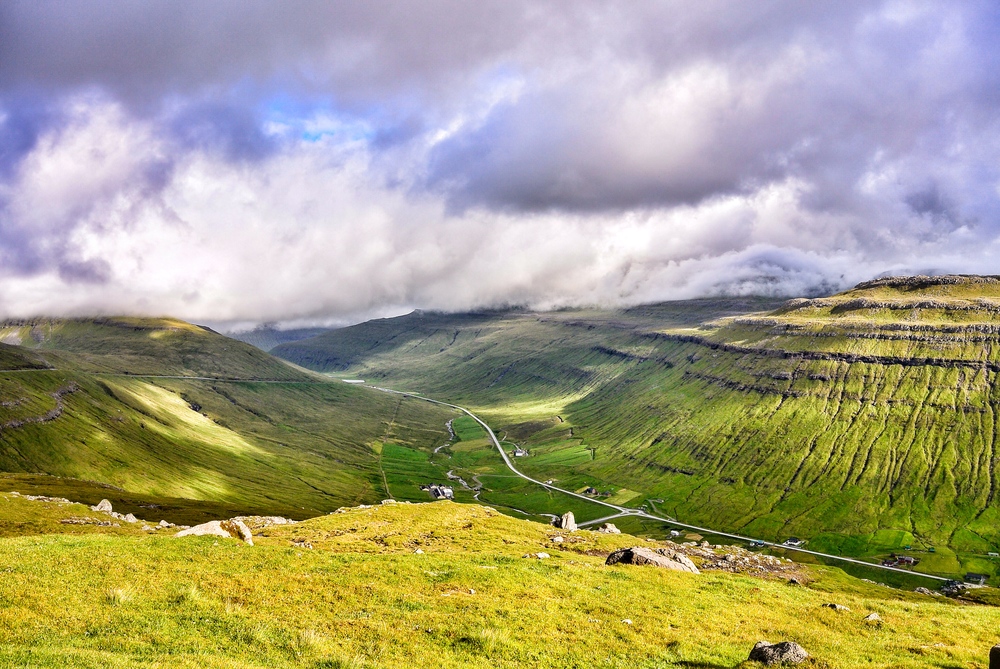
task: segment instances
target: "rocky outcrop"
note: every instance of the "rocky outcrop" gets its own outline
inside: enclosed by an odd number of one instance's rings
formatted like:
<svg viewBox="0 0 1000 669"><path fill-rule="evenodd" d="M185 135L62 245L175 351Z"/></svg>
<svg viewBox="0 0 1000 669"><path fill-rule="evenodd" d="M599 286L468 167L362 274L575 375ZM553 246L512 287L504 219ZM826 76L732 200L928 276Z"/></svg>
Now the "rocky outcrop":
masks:
<svg viewBox="0 0 1000 669"><path fill-rule="evenodd" d="M567 531L575 531L577 528L574 515L572 512L565 512L558 521L558 527Z"/></svg>
<svg viewBox="0 0 1000 669"><path fill-rule="evenodd" d="M604 523L599 527L597 531L599 532L611 534L621 534L620 530L612 523Z"/></svg>
<svg viewBox="0 0 1000 669"><path fill-rule="evenodd" d="M624 564L635 565L649 565L679 571L687 572L696 574L700 573L696 565L687 557L680 553L667 549L652 550L645 547L631 547L617 550L610 554L606 561L606 565Z"/></svg>
<svg viewBox="0 0 1000 669"><path fill-rule="evenodd" d="M1000 283L1000 276L994 275L941 275L937 276L914 275L910 276L897 276L885 277L857 284L854 289L861 290L879 287L905 288L910 290L926 288L941 285L978 284L993 284Z"/></svg>
<svg viewBox="0 0 1000 669"><path fill-rule="evenodd" d="M230 520L239 521L246 525L253 532L257 532L268 527L279 525L287 525L294 524L298 521L278 516L238 516Z"/></svg>
<svg viewBox="0 0 1000 669"><path fill-rule="evenodd" d="M748 660L759 662L765 665L796 664L801 663L809 657L808 653L797 643L788 641L772 644L765 641L759 641L750 652Z"/></svg>
<svg viewBox="0 0 1000 669"><path fill-rule="evenodd" d="M237 538L252 546L253 545L252 534L250 530L242 521L235 519L210 521L181 531L175 535L176 537L197 536L218 536L226 538Z"/></svg>

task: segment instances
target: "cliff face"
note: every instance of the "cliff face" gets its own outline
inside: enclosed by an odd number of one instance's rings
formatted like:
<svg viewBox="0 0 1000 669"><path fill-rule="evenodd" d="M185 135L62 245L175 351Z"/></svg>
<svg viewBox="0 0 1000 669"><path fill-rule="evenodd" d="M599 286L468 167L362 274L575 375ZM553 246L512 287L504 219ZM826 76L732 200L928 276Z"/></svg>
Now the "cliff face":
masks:
<svg viewBox="0 0 1000 669"><path fill-rule="evenodd" d="M791 300L769 314L737 317L721 321L705 338L714 343L766 351L778 351L799 357L863 361L886 364L949 366L983 365L994 370L1000 362L1000 278L991 276L949 276L892 277L863 283L844 293L824 298Z"/></svg>

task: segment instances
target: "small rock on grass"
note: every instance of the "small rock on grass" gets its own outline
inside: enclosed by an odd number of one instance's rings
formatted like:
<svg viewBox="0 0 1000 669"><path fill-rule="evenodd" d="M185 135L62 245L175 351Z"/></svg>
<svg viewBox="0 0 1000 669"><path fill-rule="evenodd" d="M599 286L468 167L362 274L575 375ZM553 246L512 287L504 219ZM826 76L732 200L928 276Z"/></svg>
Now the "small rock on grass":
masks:
<svg viewBox="0 0 1000 669"><path fill-rule="evenodd" d="M114 510L110 501L106 499L102 499L99 503L91 508L95 511L104 512L108 513Z"/></svg>
<svg viewBox="0 0 1000 669"><path fill-rule="evenodd" d="M195 526L181 531L176 534L175 537L194 536L203 536L208 535L212 536L229 537L240 539L249 545L253 546L252 534L248 527L240 520L233 519L231 520L217 521L212 521Z"/></svg>
<svg viewBox="0 0 1000 669"><path fill-rule="evenodd" d="M765 641L759 641L750 652L748 660L756 661L769 666L783 664L797 664L802 662L810 656L798 643L788 641L772 644Z"/></svg>
<svg viewBox="0 0 1000 669"><path fill-rule="evenodd" d="M697 567L689 558L677 552L664 549L656 551L643 547L633 547L614 551L607 558L606 565L622 564L639 565L648 565L696 574L700 573Z"/></svg>
<svg viewBox="0 0 1000 669"><path fill-rule="evenodd" d="M849 607L834 603L826 603L821 606L837 611L849 612L850 611Z"/></svg>

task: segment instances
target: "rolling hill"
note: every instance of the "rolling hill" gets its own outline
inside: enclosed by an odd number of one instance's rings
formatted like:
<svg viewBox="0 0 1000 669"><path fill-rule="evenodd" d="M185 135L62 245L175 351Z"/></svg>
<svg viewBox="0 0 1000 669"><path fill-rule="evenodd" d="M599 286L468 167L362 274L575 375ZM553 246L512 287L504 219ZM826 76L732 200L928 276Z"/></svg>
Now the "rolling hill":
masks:
<svg viewBox="0 0 1000 669"><path fill-rule="evenodd" d="M449 438L445 423L454 415L449 410L319 379L255 348L194 325L170 319L104 318L5 323L0 332L6 343L0 349L0 471L28 476L0 476L0 488L64 495L91 503L110 495L132 510L167 499L175 520L201 518L218 511L272 513L302 517L356 503L407 493L426 500L418 485L445 474L433 468L395 477L393 490L383 472L383 447L427 452Z"/></svg>
<svg viewBox="0 0 1000 669"><path fill-rule="evenodd" d="M957 574L967 569L996 574L996 565L986 553L1000 550L996 433L1000 282L994 277L945 276L881 279L832 297L778 303L761 300L702 300L611 311L570 310L548 313L506 312L465 315L418 313L346 328L274 349L275 354L316 370L334 371L468 405L489 418L496 429L531 452L518 464L534 477L558 479L563 487L612 492L621 503L645 504L681 520L777 540L793 535L808 538L814 548L847 555L878 556L910 546L926 570Z"/></svg>

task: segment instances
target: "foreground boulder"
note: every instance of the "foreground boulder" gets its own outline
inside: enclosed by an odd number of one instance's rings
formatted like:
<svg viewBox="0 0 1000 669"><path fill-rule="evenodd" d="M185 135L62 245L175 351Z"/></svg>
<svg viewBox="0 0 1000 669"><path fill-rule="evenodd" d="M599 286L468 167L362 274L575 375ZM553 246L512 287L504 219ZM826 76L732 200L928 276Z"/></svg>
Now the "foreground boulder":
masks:
<svg viewBox="0 0 1000 669"><path fill-rule="evenodd" d="M788 641L772 644L765 641L759 641L750 652L748 660L756 661L766 665L797 664L802 662L810 656L798 643Z"/></svg>
<svg viewBox="0 0 1000 669"><path fill-rule="evenodd" d="M577 527L574 514L571 512L565 512L559 520L559 527L567 531L575 531Z"/></svg>
<svg viewBox="0 0 1000 669"><path fill-rule="evenodd" d="M226 538L237 538L252 546L253 545L252 534L249 528L241 521L233 518L232 520L212 521L195 526L177 533L175 537L196 536L218 536Z"/></svg>
<svg viewBox="0 0 1000 669"><path fill-rule="evenodd" d="M701 572L689 558L684 555L668 549L659 549L655 551L645 547L631 547L617 550L610 554L606 561L606 565L622 564L641 565L650 565L673 570L697 574Z"/></svg>

